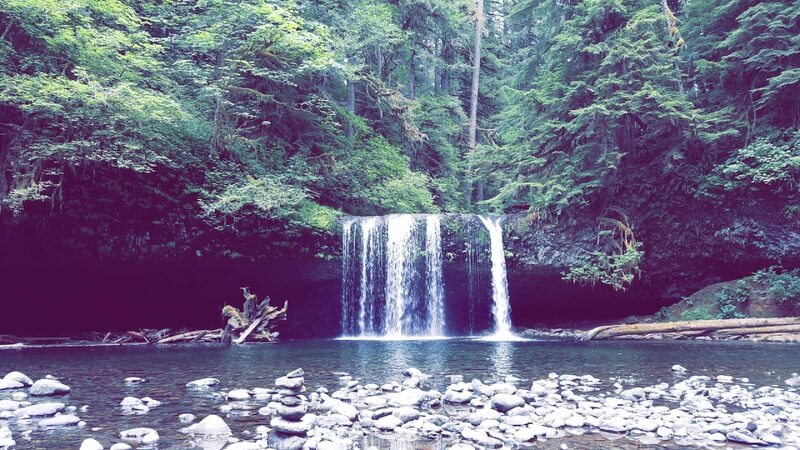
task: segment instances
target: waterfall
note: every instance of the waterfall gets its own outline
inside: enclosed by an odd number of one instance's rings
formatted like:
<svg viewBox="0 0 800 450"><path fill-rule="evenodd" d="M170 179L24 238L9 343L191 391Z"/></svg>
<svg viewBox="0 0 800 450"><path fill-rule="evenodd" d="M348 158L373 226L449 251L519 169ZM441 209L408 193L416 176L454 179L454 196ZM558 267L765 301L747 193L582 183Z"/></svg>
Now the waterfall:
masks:
<svg viewBox="0 0 800 450"><path fill-rule="evenodd" d="M443 293L441 224L439 216L429 215L426 219L426 291L428 318L428 334L431 336L442 336L444 333L444 304Z"/></svg>
<svg viewBox="0 0 800 450"><path fill-rule="evenodd" d="M345 337L362 338L404 338L441 337L450 332L478 333L491 328L496 339L512 339L510 312L502 236L501 219L470 215L427 215L395 214L375 217L347 217L342 220L342 332ZM463 281L456 280L450 290L458 295L448 299L445 293L444 255L455 264L448 276L463 274Z"/></svg>
<svg viewBox="0 0 800 450"><path fill-rule="evenodd" d="M344 336L355 337L382 337L397 338L417 336L440 337L445 335L444 282L442 272L442 242L440 217L436 215L420 215L399 214L379 217L347 217L342 222L342 243L343 247L342 264L342 328Z"/></svg>
<svg viewBox="0 0 800 450"><path fill-rule="evenodd" d="M375 304L372 300L377 296L376 285L380 279L376 262L380 261L381 245L379 234L379 220L375 217L369 217L360 221L361 241L361 266L360 281L358 330L360 334L375 334L374 323L376 316Z"/></svg>
<svg viewBox="0 0 800 450"><path fill-rule="evenodd" d="M416 303L416 294L413 289L415 243L413 237L415 218L411 215L393 215L387 217L387 242L386 263L387 267L386 286L386 308L384 316L384 335L394 337L400 337L413 332L414 323L413 314L413 308Z"/></svg>
<svg viewBox="0 0 800 450"><path fill-rule="evenodd" d="M484 225L489 233L491 250L492 296L493 303L492 310L494 321L494 336L499 338L512 337L511 328L511 313L509 301L506 271L506 266L502 236L502 217L487 218L483 216L478 216Z"/></svg>

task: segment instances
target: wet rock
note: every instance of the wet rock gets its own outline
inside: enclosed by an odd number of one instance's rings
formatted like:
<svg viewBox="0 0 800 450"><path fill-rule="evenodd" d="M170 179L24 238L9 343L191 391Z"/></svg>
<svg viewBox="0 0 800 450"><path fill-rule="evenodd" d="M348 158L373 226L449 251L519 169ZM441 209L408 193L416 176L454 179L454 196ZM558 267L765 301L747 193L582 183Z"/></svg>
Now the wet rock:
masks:
<svg viewBox="0 0 800 450"><path fill-rule="evenodd" d="M645 399L646 395L644 389L640 388L631 388L633 389L624 390L619 394L621 399L627 400L633 402L637 402Z"/></svg>
<svg viewBox="0 0 800 450"><path fill-rule="evenodd" d="M102 450L105 448L98 441L92 438L88 438L83 441L80 447L80 450Z"/></svg>
<svg viewBox="0 0 800 450"><path fill-rule="evenodd" d="M421 415L419 411L415 408L408 406L397 408L397 409L393 411L393 415L398 418L404 423L414 420L418 419Z"/></svg>
<svg viewBox="0 0 800 450"><path fill-rule="evenodd" d="M119 433L121 439L137 443L141 443L141 442L146 435L154 433L157 435L157 432L151 428L147 428L142 427L125 430Z"/></svg>
<svg viewBox="0 0 800 450"><path fill-rule="evenodd" d="M0 379L0 390L7 390L23 388L24 386L23 384L19 382L14 380Z"/></svg>
<svg viewBox="0 0 800 450"><path fill-rule="evenodd" d="M2 426L0 429L0 448L13 447L17 444L16 443L13 438L13 435L10 429L6 426Z"/></svg>
<svg viewBox="0 0 800 450"><path fill-rule="evenodd" d="M604 431L612 432L617 433L623 433L629 430L629 427L627 422L624 418L617 416L605 420L600 423L599 428Z"/></svg>
<svg viewBox="0 0 800 450"><path fill-rule="evenodd" d="M145 413L149 411L149 407L144 404L142 400L134 397L124 397L120 404L124 411L129 412L136 412Z"/></svg>
<svg viewBox="0 0 800 450"><path fill-rule="evenodd" d="M186 384L186 387L192 389L206 389L220 385L220 380L213 378L204 378L202 379L195 380Z"/></svg>
<svg viewBox="0 0 800 450"><path fill-rule="evenodd" d="M39 379L31 387L29 393L33 396L49 396L66 395L71 391L70 387L55 380L49 379Z"/></svg>
<svg viewBox="0 0 800 450"><path fill-rule="evenodd" d="M466 419L467 422L474 426L478 426L483 422L487 420L499 420L503 415L497 411L493 409L482 408L468 415Z"/></svg>
<svg viewBox="0 0 800 450"><path fill-rule="evenodd" d="M117 444L112 445L109 450L132 450L132 448L130 445L123 443L115 443Z"/></svg>
<svg viewBox="0 0 800 450"><path fill-rule="evenodd" d="M473 397L472 393L468 391L460 391L446 390L443 399L446 403L461 404L469 402Z"/></svg>
<svg viewBox="0 0 800 450"><path fill-rule="evenodd" d="M159 406L162 405L162 402L153 399L149 397L143 397L141 400L143 404L150 408L154 408Z"/></svg>
<svg viewBox="0 0 800 450"><path fill-rule="evenodd" d="M258 443L254 442L242 441L244 442L237 442L232 444L225 447L225 450L260 450L262 447Z"/></svg>
<svg viewBox="0 0 800 450"><path fill-rule="evenodd" d="M294 406L287 406L282 404L278 406L276 411L278 415L285 419L293 420L297 420L302 418L306 414L307 410L307 406L305 404L301 404Z"/></svg>
<svg viewBox="0 0 800 450"><path fill-rule="evenodd" d="M288 378L300 378L304 376L304 371L302 368L298 368L286 374L287 379Z"/></svg>
<svg viewBox="0 0 800 450"><path fill-rule="evenodd" d="M235 389L227 393L226 398L229 401L244 401L249 400L251 396L249 391L245 389Z"/></svg>
<svg viewBox="0 0 800 450"><path fill-rule="evenodd" d="M285 376L275 379L275 385L279 388L287 389L294 392L300 391L302 388L305 380L301 377L294 377L290 378Z"/></svg>
<svg viewBox="0 0 800 450"><path fill-rule="evenodd" d="M148 433L142 437L141 442L144 445L151 445L155 444L160 440L160 436L159 435L156 431L151 431L153 432Z"/></svg>
<svg viewBox="0 0 800 450"><path fill-rule="evenodd" d="M216 415L209 415L192 427L192 431L194 435L204 438L226 436L232 434L231 430L222 418Z"/></svg>
<svg viewBox="0 0 800 450"><path fill-rule="evenodd" d="M736 430L725 434L728 441L750 445L767 445L767 443L755 437L750 431L744 430Z"/></svg>
<svg viewBox="0 0 800 450"><path fill-rule="evenodd" d="M16 417L24 417L28 416L33 417L50 416L62 411L65 409L65 404L61 403L40 403L17 409L13 412Z"/></svg>
<svg viewBox="0 0 800 450"><path fill-rule="evenodd" d="M679 365L675 364L677 365L673 365L671 369L674 372L679 373L683 373L687 372L687 369L680 365Z"/></svg>
<svg viewBox="0 0 800 450"><path fill-rule="evenodd" d="M38 422L39 427L46 428L59 427L70 426L74 426L78 425L81 420L76 416L68 414L55 416L47 419L44 419Z"/></svg>
<svg viewBox="0 0 800 450"><path fill-rule="evenodd" d="M461 433L462 436L467 439L472 441L481 446L489 448L498 448L503 446L503 442L500 440L495 438L488 435L486 431L482 430L465 429Z"/></svg>
<svg viewBox="0 0 800 450"><path fill-rule="evenodd" d="M10 400L0 400L0 412L9 411L13 411L19 409L20 404L16 401Z"/></svg>
<svg viewBox="0 0 800 450"><path fill-rule="evenodd" d="M3 378L3 380L8 380L15 381L27 387L33 385L33 380L23 373L18 371L13 371L6 374Z"/></svg>
<svg viewBox="0 0 800 450"><path fill-rule="evenodd" d="M124 379L124 383L127 385L137 385L146 382L146 379L138 377L128 377Z"/></svg>
<svg viewBox="0 0 800 450"><path fill-rule="evenodd" d="M415 388L406 389L393 395L391 398L391 402L399 406L417 406L421 404L425 401L426 397L425 392L419 389Z"/></svg>
<svg viewBox="0 0 800 450"><path fill-rule="evenodd" d="M393 415L387 415L375 421L375 427L381 430L387 431L391 431L403 424L401 419Z"/></svg>
<svg viewBox="0 0 800 450"><path fill-rule="evenodd" d="M353 406L349 404L343 402L339 402L331 411L333 413L342 415L346 417L351 421L355 421L359 413L357 409Z"/></svg>
<svg viewBox="0 0 800 450"><path fill-rule="evenodd" d="M268 447L275 450L301 450L306 442L306 438L291 434L286 434L279 432L271 433L268 438Z"/></svg>
<svg viewBox="0 0 800 450"><path fill-rule="evenodd" d="M304 435L313 428L316 421L316 416L312 414L306 414L298 421L292 421L280 417L276 417L271 420L270 425L276 431L287 434L300 435Z"/></svg>
<svg viewBox="0 0 800 450"><path fill-rule="evenodd" d="M188 424L193 422L196 420L196 416L192 414L180 414L179 417L179 422L183 424Z"/></svg>
<svg viewBox="0 0 800 450"><path fill-rule="evenodd" d="M496 410L503 412L507 411L511 409L525 405L525 400L521 397L511 394L500 393L495 395L491 397L491 407Z"/></svg>

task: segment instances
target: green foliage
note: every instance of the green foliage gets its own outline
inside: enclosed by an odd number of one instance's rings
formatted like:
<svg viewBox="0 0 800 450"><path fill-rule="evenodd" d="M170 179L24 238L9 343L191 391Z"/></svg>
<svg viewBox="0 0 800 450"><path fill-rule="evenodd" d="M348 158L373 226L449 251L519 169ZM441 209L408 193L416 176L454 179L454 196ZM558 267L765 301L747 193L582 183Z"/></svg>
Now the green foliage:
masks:
<svg viewBox="0 0 800 450"><path fill-rule="evenodd" d="M680 320L711 320L717 318L713 314L703 307L698 306L693 308L688 309L682 312L680 316Z"/></svg>
<svg viewBox="0 0 800 450"><path fill-rule="evenodd" d="M590 254L579 257L576 263L570 267L568 272L562 274L563 279L569 281L577 283L592 284L600 283L610 286L616 290L625 290L627 286L631 284L639 272L639 268L644 252L640 249L641 243L636 245L619 254L610 254L600 251L595 251Z"/></svg>
<svg viewBox="0 0 800 450"><path fill-rule="evenodd" d="M767 286L767 292L781 303L794 303L795 307L800 307L800 270L782 271L773 267L768 268L757 272L753 275L753 281Z"/></svg>

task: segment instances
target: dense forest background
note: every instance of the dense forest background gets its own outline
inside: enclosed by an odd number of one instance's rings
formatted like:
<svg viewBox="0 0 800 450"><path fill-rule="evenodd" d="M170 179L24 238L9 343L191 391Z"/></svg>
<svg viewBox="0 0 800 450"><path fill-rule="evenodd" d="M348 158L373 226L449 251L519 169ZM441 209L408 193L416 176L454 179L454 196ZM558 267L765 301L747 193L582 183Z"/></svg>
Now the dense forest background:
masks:
<svg viewBox="0 0 800 450"><path fill-rule="evenodd" d="M697 272L697 265L677 272L678 261L722 255L727 262L758 249L738 273L798 260L800 208L800 0L351 0L0 0L0 236L8 265L19 264L21 254L49 260L153 260L213 256L237 259L303 253L329 259L337 253L335 231L338 216L414 212L507 212L562 227L589 226L597 242L572 263L564 278L625 288L640 274ZM526 262L525 248L515 249L521 265Z"/></svg>

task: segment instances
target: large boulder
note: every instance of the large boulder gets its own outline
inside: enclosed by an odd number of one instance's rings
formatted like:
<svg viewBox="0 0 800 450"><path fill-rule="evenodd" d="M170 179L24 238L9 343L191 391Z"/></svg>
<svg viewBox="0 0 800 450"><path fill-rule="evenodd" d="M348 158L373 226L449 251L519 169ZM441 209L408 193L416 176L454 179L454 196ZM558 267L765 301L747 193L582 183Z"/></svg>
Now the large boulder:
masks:
<svg viewBox="0 0 800 450"><path fill-rule="evenodd" d="M68 426L74 426L78 425L81 421L79 417L69 414L59 415L39 421L38 425L43 428L48 428Z"/></svg>
<svg viewBox="0 0 800 450"><path fill-rule="evenodd" d="M31 417L52 416L65 409L65 404L52 402L53 403L40 403L17 409L13 412L16 417Z"/></svg>
<svg viewBox="0 0 800 450"><path fill-rule="evenodd" d="M25 386L30 386L33 384L33 380L23 373L18 371L13 371L6 374L3 379L8 380L16 381L20 383Z"/></svg>
<svg viewBox="0 0 800 450"><path fill-rule="evenodd" d="M522 397L512 394L506 394L503 393L494 395L491 399L491 407L496 410L501 412L505 412L517 407L525 405L525 401Z"/></svg>
<svg viewBox="0 0 800 450"><path fill-rule="evenodd" d="M192 431L194 435L202 437L216 437L227 436L232 434L231 430L223 419L216 415L209 415L192 427Z"/></svg>
<svg viewBox="0 0 800 450"><path fill-rule="evenodd" d="M41 379L34 382L29 391L31 396L49 396L66 395L71 391L70 387L56 380L48 379Z"/></svg>

